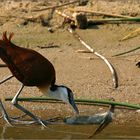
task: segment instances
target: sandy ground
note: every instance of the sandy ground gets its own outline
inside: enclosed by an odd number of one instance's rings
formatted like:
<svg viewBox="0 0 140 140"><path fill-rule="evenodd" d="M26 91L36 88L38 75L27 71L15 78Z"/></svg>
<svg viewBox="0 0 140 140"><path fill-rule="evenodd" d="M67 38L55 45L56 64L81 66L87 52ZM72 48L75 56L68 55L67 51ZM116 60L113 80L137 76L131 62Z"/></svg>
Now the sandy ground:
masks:
<svg viewBox="0 0 140 140"><path fill-rule="evenodd" d="M118 88L114 89L112 80L112 76L108 68L102 60L90 53L77 53L76 50L81 49L86 49L64 28L55 29L54 33L50 33L47 28L40 25L40 23L32 22L24 26L22 24L24 20L18 17L24 17L35 16L41 13L32 13L31 9L39 8L47 6L41 1L37 2L25 1L19 2L0 2L0 22L1 26L0 31L1 33L6 30L9 32L14 32L15 34L12 41L18 45L24 47L28 47L37 51L49 59L53 64L56 70L57 78L57 84L63 84L68 86L74 91L75 98L92 99L109 99L113 97L117 102L125 102L133 104L140 104L140 69L135 66L136 62L138 62L140 53L139 50L119 57L112 57L112 55L140 46L140 36L124 41L120 41L123 37L140 26L139 24L112 24L98 25L88 29L84 30L77 29L77 33L84 39L84 41L94 48L98 52L103 55L109 60L116 70L118 75ZM140 4L139 0L127 1L127 2L119 0L103 0L92 1L84 8L91 7L96 10L106 12L110 12L116 14L120 14L132 16L140 16ZM66 105L55 104L41 103L22 103L23 105L37 114L45 118L54 115L59 116L72 115L70 108ZM123 124L124 123L135 124L140 125L140 113L130 110L116 109L116 119L115 123ZM9 97L13 97L19 88L20 84L14 77L13 79L0 86L0 94L2 99ZM81 114L92 115L96 113L103 112L107 108L78 105ZM20 97L34 97L42 95L37 88L33 87L32 88L26 87ZM55 14L53 20L51 21L52 27L62 24L63 20L62 18ZM10 114L18 114L15 108L8 102L4 103ZM0 68L0 79L2 79L10 74L10 71L6 68ZM41 49L36 46L45 46L51 44L58 45L58 48L51 48ZM45 11L47 16L48 12L49 11ZM94 59L89 59L90 56ZM52 5L49 2L48 5ZM66 7L61 9L68 8Z"/></svg>

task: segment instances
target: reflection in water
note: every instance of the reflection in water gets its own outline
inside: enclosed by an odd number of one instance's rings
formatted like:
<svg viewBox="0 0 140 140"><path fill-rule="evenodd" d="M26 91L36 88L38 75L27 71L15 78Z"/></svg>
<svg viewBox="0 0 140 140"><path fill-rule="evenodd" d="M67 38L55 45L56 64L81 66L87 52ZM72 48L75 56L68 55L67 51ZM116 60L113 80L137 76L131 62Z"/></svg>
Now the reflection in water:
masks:
<svg viewBox="0 0 140 140"><path fill-rule="evenodd" d="M4 127L0 127L2 128L1 135L1 139L4 139L5 137L5 136L7 125L2 126Z"/></svg>
<svg viewBox="0 0 140 140"><path fill-rule="evenodd" d="M50 125L46 128L42 128L44 127L38 125L30 126L23 126L19 125L17 126L11 127L7 125L3 125L5 126L0 126L0 138L3 139L86 139L94 132L97 127L96 125ZM132 139L140 139L140 127L132 126L117 126L111 125L109 126L99 134L94 137L95 138L110 139L108 138L114 139L118 138Z"/></svg>

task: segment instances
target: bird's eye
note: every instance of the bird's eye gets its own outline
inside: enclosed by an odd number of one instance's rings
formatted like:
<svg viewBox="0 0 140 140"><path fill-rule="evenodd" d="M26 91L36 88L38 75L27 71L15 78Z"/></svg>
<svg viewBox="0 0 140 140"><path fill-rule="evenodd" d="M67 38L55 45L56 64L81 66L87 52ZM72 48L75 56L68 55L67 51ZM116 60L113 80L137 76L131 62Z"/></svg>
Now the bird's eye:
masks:
<svg viewBox="0 0 140 140"><path fill-rule="evenodd" d="M50 87L50 90L53 91L57 90L57 85L54 85Z"/></svg>

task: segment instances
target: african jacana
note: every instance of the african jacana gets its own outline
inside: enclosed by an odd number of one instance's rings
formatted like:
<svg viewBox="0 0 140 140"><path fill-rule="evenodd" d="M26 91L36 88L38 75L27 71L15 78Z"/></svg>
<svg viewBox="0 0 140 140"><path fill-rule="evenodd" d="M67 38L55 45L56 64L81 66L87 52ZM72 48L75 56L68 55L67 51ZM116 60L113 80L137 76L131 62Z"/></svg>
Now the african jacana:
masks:
<svg viewBox="0 0 140 140"><path fill-rule="evenodd" d="M14 77L22 83L21 87L17 93L14 97L12 101L12 104L20 110L27 114L27 115L31 117L39 123L43 125L44 125L43 121L33 114L26 109L19 105L17 99L21 92L25 85L26 86L35 86L39 88L42 93L49 96L63 101L71 105L73 109L76 113L78 113L78 109L76 106L73 95L72 91L68 87L61 85L55 85L56 77L55 71L54 67L51 62L39 53L33 50L17 46L11 42L11 38L12 38L14 34L10 32L9 38L7 38L7 32L4 32L1 40L0 41L0 57L4 62L10 70L13 76L11 76L10 76L2 81L0 83L1 84L14 76Z"/></svg>

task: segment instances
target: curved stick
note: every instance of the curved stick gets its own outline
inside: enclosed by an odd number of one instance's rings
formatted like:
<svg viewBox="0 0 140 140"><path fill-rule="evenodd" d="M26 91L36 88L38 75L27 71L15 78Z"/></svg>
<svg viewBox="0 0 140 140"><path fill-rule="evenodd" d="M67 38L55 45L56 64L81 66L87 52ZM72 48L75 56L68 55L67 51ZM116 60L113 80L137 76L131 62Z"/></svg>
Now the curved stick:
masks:
<svg viewBox="0 0 140 140"><path fill-rule="evenodd" d="M96 52L94 52L95 55L99 57L106 63L110 70L112 74L113 83L115 88L119 87L118 86L118 77L116 72L114 68L110 62L103 56Z"/></svg>
<svg viewBox="0 0 140 140"><path fill-rule="evenodd" d="M2 103L0 99L0 107L2 114L2 116L7 123L11 126L12 126L11 121Z"/></svg>
<svg viewBox="0 0 140 140"><path fill-rule="evenodd" d="M100 58L106 63L109 68L111 72L113 77L112 76L113 80L113 83L115 88L119 87L118 86L118 79L117 74L114 68L110 62L103 56L97 52L82 40L78 34L71 29L69 27L68 31L74 35L81 43L83 45L91 52L93 53Z"/></svg>

